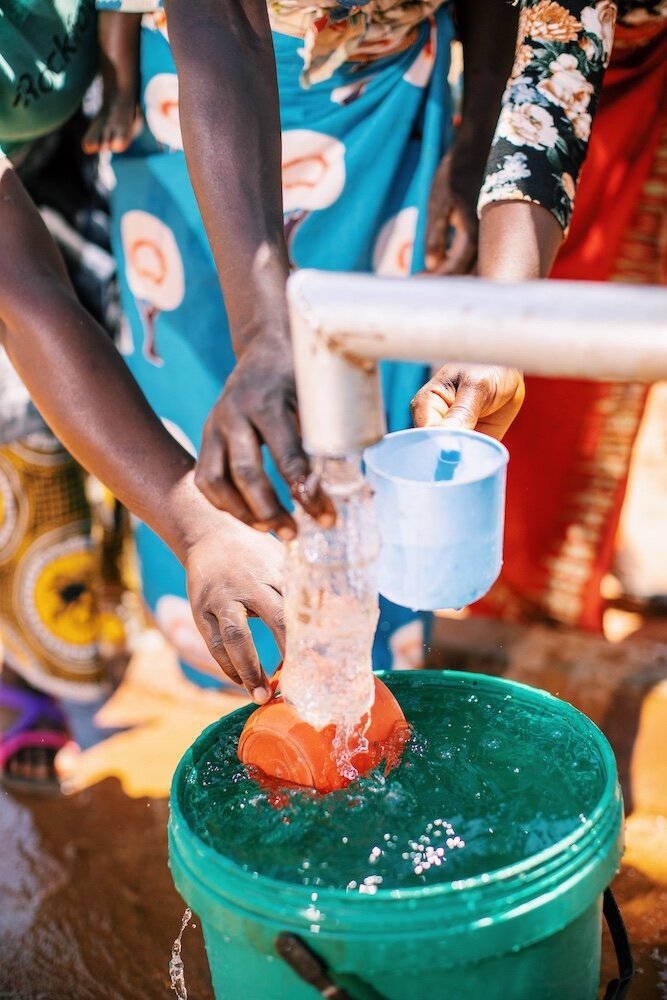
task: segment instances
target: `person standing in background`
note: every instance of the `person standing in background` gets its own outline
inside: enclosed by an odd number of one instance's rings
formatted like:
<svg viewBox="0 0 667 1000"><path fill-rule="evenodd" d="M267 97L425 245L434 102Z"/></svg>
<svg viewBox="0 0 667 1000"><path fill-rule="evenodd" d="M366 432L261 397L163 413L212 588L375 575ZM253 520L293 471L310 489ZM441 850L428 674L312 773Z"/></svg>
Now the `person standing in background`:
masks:
<svg viewBox="0 0 667 1000"><path fill-rule="evenodd" d="M501 577L488 596L472 608L472 613L518 622L549 621L600 632L604 608L600 582L612 570L617 530L626 487L632 449L644 410L648 388L637 384L585 382L527 378L527 398L521 417L510 429L505 441L513 456L508 472L505 555ZM624 10L623 21L614 28L614 4L597 4L607 44L614 40L570 230L550 274L555 279L607 281L667 285L667 22L665 4L637 4ZM590 24L592 7L580 19Z"/></svg>
<svg viewBox="0 0 667 1000"><path fill-rule="evenodd" d="M0 450L0 625L3 633L4 661L0 700L0 770L5 786L31 792L58 790L53 757L69 736L58 699L95 699L105 687L98 656L99 627L88 511L81 470L30 406L6 359L17 369L38 409L66 447L172 547L186 568L191 601L207 627L211 657L239 682L252 679L249 691L260 703L270 695L246 627L226 631L231 616L261 614L282 644L281 547L278 541L255 532L209 505L194 485L191 459L154 417L107 335L78 299L64 263L18 172L38 188L35 161L51 146L61 125L71 120L97 68L95 10L87 0L24 0L0 5L0 340L7 352L0 357L2 446ZM66 170L59 176L58 201L73 184L74 175ZM69 233L80 246L81 234Z"/></svg>
<svg viewBox="0 0 667 1000"><path fill-rule="evenodd" d="M96 704L107 688L104 666L99 649L102 621L99 611L101 561L91 534L91 512L85 490L84 473L45 425L0 347L0 636L2 643L2 675L0 685L0 770L5 786L32 793L56 791L59 787L54 765L56 753L70 738L69 724L61 708L60 698ZM0 148L29 186L35 183L43 205L53 193L73 214L91 200L77 152L59 170L57 155L67 142L76 151L79 140L71 123L67 136L60 127L74 117L97 68L95 3L81 0L64 12L49 3L0 5L0 54L3 58L0 76ZM24 32L27 18L32 28L29 36Z"/></svg>
<svg viewBox="0 0 667 1000"><path fill-rule="evenodd" d="M424 241L430 224L432 243L455 224L456 239L438 262L441 273L466 273L474 267L476 251L476 201L514 49L517 11L494 0L467 0L447 5L438 0L377 0L359 5L323 3L323 22L314 22L313 6L290 2L272 5L267 45L275 47L281 126L278 137L276 101L264 88L271 69L264 47L256 66L243 44L254 45L250 26L262 4L254 4L247 24L237 33L229 3L189 4L187 26L180 6L133 0L99 0L104 50L124 64L118 75L125 78L136 44L136 12L143 9L140 55L143 132L113 164L116 181L112 203L124 311L131 336L125 339L127 362L159 417L194 455L206 426L216 426L215 404L224 385L229 400L226 469L233 477L239 451L247 446L250 464L261 461L260 445L274 427L281 446L264 455L271 485L262 472L249 494L270 504L274 489L285 508L291 504L288 490L308 469L295 430L290 346L285 334L284 290L279 283L256 286L246 251L247 234L256 232L252 213L269 204L285 240L286 266L370 272L401 277L424 270ZM144 595L162 629L178 642L186 675L202 680L203 661L194 662L188 635L182 570L154 534L140 526L137 535ZM422 665L428 618L383 600L374 651L375 669ZM223 278L221 296L217 249L222 240L222 232L230 255L228 264L260 308L273 315L281 332L263 357L245 358L238 296ZM428 375L424 365L383 364L383 387L390 430L410 426L410 399ZM468 68L461 123L454 139L448 77L454 16ZM273 528L285 538L292 532L291 517L268 519L231 488L221 493L211 488L206 494L246 522ZM244 174L256 204L231 206L222 189L227 183L225 161ZM185 109L179 100L183 85L170 46L172 17L181 54L188 50L186 73L197 78ZM268 671L277 665L280 653L259 621L252 624L260 656ZM273 397L257 405L257 428L246 422L246 400L265 383ZM217 148L230 126L242 133L233 150ZM204 179L197 165L216 159L222 174ZM225 69L219 62L233 35L238 52ZM212 223L206 205L226 204ZM214 234L212 256L200 209ZM201 178L195 199L187 168ZM264 161L255 156L266 139L271 151ZM202 32L211 40L197 55ZM231 104L219 97L232 86ZM238 80L230 66L243 61ZM216 152L205 147L216 135ZM282 138L282 163L276 151Z"/></svg>

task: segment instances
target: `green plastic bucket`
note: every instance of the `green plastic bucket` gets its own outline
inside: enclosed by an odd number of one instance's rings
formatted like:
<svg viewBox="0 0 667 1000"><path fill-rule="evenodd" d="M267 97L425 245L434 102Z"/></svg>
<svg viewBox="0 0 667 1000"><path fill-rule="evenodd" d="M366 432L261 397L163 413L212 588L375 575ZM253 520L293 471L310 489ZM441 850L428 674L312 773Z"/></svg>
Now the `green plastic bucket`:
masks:
<svg viewBox="0 0 667 1000"><path fill-rule="evenodd" d="M335 983L356 1000L417 1000L430 997L473 1000L595 1000L600 973L602 895L618 869L622 851L623 808L613 753L602 732L572 706L542 691L497 678L443 671L382 675L400 701L405 685L420 685L426 698L445 700L452 689L461 687L480 696L508 694L533 711L561 723L565 720L600 754L600 798L582 825L558 843L513 865L468 879L407 890L380 889L373 895L351 894L339 889L318 889L319 924L312 925L311 888L264 877L248 871L211 849L191 830L182 809L183 792L194 763L224 734L231 715L208 728L185 754L176 771L172 787L169 832L170 864L177 889L202 922L216 1000L314 1000L319 991L304 981L277 955L276 940L281 931L297 935L325 962Z"/></svg>

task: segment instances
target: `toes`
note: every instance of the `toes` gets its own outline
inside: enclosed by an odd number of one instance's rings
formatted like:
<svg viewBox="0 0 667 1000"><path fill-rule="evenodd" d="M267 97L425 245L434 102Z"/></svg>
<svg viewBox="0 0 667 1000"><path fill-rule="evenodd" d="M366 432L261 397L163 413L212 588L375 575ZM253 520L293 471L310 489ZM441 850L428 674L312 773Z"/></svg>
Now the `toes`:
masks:
<svg viewBox="0 0 667 1000"><path fill-rule="evenodd" d="M117 127L113 132L109 141L111 151L115 153L121 153L126 151L132 140L131 128L129 123L126 128Z"/></svg>
<svg viewBox="0 0 667 1000"><path fill-rule="evenodd" d="M55 754L50 748L32 747L18 751L6 762L5 769L8 777L39 784L48 782L56 778L55 765Z"/></svg>
<svg viewBox="0 0 667 1000"><path fill-rule="evenodd" d="M54 776L54 761L53 754L49 751L45 749L34 750L33 766L32 767L34 780L41 783L51 780Z"/></svg>
<svg viewBox="0 0 667 1000"><path fill-rule="evenodd" d="M100 151L101 135L101 127L102 123L96 118L91 124L85 134L82 141L82 147L85 153L90 154L96 153Z"/></svg>

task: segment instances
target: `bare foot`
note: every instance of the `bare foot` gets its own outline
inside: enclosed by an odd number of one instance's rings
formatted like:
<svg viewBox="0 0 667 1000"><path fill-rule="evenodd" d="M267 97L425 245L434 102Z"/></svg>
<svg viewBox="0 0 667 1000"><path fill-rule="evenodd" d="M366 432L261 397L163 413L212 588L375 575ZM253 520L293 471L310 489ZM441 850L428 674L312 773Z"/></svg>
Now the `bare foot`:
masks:
<svg viewBox="0 0 667 1000"><path fill-rule="evenodd" d="M134 95L129 96L118 93L114 98L104 104L102 108L90 125L82 141L82 146L85 153L90 154L108 151L114 153L122 153L128 148L135 134L135 125L137 121L137 110L136 99Z"/></svg>

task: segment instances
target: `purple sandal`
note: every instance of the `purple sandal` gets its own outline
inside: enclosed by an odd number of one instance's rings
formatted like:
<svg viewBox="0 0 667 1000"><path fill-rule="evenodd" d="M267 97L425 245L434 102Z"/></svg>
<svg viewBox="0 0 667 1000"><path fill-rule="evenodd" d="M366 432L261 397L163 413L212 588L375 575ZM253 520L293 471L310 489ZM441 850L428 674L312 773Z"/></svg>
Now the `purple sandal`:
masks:
<svg viewBox="0 0 667 1000"><path fill-rule="evenodd" d="M60 784L55 775L47 779L32 779L8 773L7 764L18 752L27 749L48 749L56 752L69 742L64 715L52 698L34 691L0 683L0 707L19 714L18 718L0 736L0 772L2 784L10 790L32 794L54 794L60 792ZM64 730L35 728L38 722L60 728Z"/></svg>

